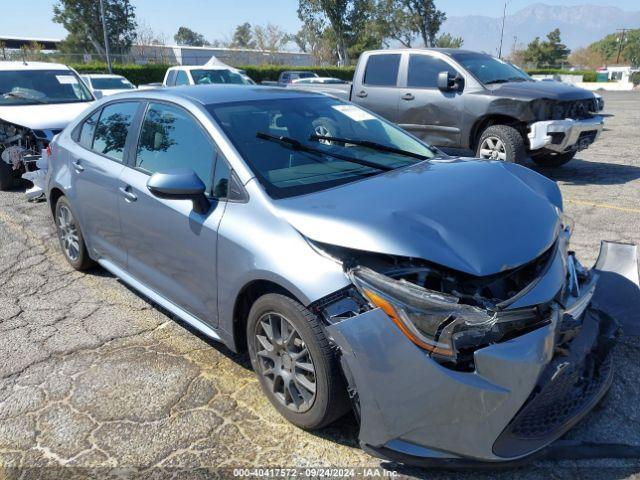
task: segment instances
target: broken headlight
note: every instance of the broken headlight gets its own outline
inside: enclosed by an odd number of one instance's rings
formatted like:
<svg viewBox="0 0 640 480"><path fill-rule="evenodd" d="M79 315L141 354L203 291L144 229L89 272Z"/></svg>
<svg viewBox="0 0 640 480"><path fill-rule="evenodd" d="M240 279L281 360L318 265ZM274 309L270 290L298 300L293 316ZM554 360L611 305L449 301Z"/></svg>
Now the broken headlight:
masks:
<svg viewBox="0 0 640 480"><path fill-rule="evenodd" d="M365 267L358 266L347 272L355 286L373 307L381 308L408 339L434 356L449 361L457 361L461 351L480 346L492 340L497 340L505 334L500 324L505 323L516 324L522 322L529 322L538 315L530 309L499 312L460 303L460 299L456 296L427 289L402 279L398 280L381 274Z"/></svg>

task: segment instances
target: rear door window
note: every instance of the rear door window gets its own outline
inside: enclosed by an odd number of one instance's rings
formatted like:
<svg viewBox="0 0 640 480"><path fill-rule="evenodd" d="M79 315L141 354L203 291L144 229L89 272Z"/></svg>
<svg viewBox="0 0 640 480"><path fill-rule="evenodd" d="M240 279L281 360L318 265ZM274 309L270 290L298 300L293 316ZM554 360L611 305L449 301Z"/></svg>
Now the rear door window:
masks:
<svg viewBox="0 0 640 480"><path fill-rule="evenodd" d="M456 71L446 62L438 58L428 55L414 55L409 56L409 64L407 82L407 86L421 88L437 88L437 80L440 72L447 71L455 75Z"/></svg>
<svg viewBox="0 0 640 480"><path fill-rule="evenodd" d="M367 62L364 78L364 84L372 86L396 86L397 82L399 67L401 58L401 54L382 54L370 56Z"/></svg>
<svg viewBox="0 0 640 480"><path fill-rule="evenodd" d="M102 111L99 122L95 128L95 133L92 150L119 162L123 162L125 145L135 115L139 105L139 102L121 102L105 106Z"/></svg>

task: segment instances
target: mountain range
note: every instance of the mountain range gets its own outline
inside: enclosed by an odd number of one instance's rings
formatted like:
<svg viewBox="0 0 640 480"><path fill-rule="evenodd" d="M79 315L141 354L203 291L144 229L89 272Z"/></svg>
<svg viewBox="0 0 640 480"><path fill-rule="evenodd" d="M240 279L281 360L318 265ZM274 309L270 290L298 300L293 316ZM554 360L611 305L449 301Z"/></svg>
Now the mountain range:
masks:
<svg viewBox="0 0 640 480"><path fill-rule="evenodd" d="M545 38L547 33L556 28L560 28L562 41L571 49L588 45L621 28L640 28L640 11L625 11L617 7L601 5L592 5L562 6L537 3L506 16L503 45L503 53L509 53L515 47L522 48L536 37ZM499 46L502 17L497 18L475 15L449 17L440 30L463 38L465 48L496 54Z"/></svg>

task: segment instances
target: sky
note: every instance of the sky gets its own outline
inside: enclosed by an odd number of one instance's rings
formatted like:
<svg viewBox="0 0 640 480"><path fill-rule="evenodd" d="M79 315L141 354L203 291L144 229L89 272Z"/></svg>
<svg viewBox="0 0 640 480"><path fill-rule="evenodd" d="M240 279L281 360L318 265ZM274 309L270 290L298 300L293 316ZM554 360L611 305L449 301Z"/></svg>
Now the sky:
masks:
<svg viewBox="0 0 640 480"><path fill-rule="evenodd" d="M246 21L255 24L275 23L292 33L299 29L300 23L297 17L298 0L132 0L132 4L136 7L137 18L152 28L154 32L163 34L170 41L178 28L183 25L203 34L209 40L217 39L230 40L235 26ZM66 36L65 30L59 25L52 22L52 7L55 2L51 0L1 0L3 21L0 25L0 36L16 36L58 39ZM449 16L484 15L495 17L501 16L504 4L504 0L436 0L436 5ZM555 5L575 5L589 3L616 6L624 10L640 10L640 1L634 0L509 0L507 14L515 12L531 4L544 3Z"/></svg>

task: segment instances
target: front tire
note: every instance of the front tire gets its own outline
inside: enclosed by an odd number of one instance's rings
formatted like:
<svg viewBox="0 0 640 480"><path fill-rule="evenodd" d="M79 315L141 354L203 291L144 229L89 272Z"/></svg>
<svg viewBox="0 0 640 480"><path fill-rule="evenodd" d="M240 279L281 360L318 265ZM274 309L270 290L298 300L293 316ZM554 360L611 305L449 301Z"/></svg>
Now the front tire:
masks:
<svg viewBox="0 0 640 480"><path fill-rule="evenodd" d="M263 391L272 404L288 421L304 429L318 429L330 424L345 414L350 407L338 360L324 334L322 325L316 316L295 300L281 294L266 294L258 299L251 308L247 324L247 340L252 366L258 377Z"/></svg>
<svg viewBox="0 0 640 480"><path fill-rule="evenodd" d="M57 229L58 238L64 255L71 266L78 271L83 271L89 269L95 265L93 261L89 256L79 224L75 217L69 201L63 196L58 199L55 208L55 222Z"/></svg>
<svg viewBox="0 0 640 480"><path fill-rule="evenodd" d="M478 142L476 153L477 157L490 160L499 160L516 163L524 163L527 157L524 140L520 132L516 129L510 126L504 125L492 125L484 130Z"/></svg>
<svg viewBox="0 0 640 480"><path fill-rule="evenodd" d="M575 157L577 151L569 151L571 152L558 153L546 152L532 155L532 160L538 165L542 167L559 167L567 163Z"/></svg>

